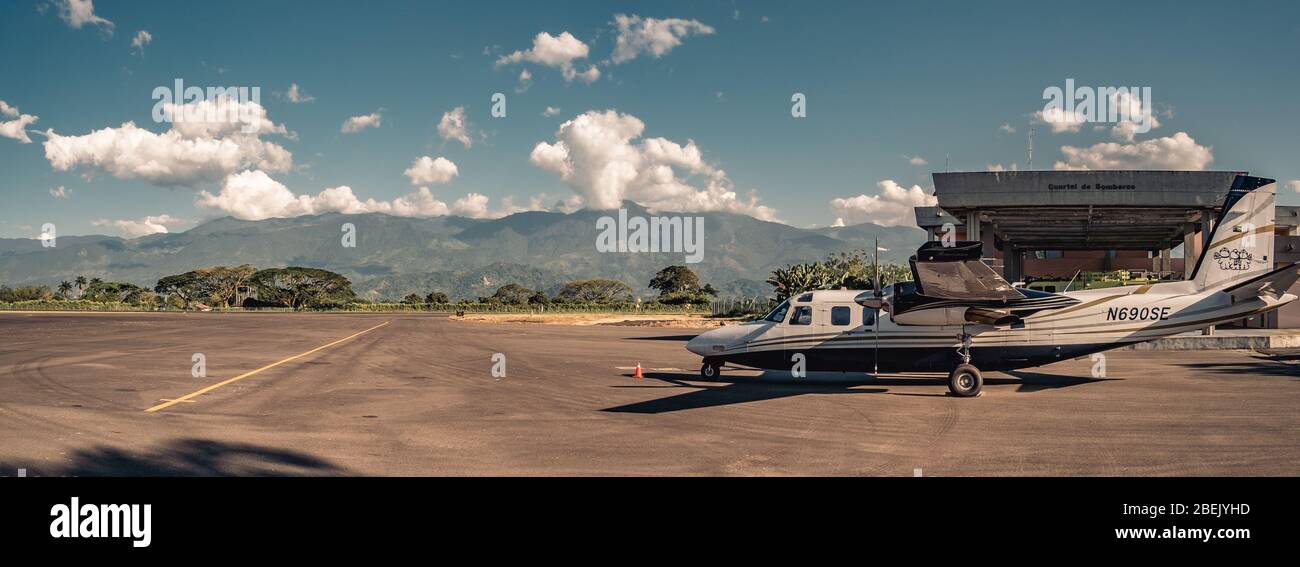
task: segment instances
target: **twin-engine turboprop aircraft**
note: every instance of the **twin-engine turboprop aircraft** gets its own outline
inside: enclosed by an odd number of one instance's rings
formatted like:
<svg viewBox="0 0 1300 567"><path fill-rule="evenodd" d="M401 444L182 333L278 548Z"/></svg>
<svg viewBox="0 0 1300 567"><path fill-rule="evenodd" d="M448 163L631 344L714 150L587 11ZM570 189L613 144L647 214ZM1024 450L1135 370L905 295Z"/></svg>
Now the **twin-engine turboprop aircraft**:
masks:
<svg viewBox="0 0 1300 567"><path fill-rule="evenodd" d="M914 281L900 282L876 291L823 290L804 293L784 301L761 320L712 330L690 340L686 349L703 357L702 377L716 378L724 363L774 370L791 370L798 354L807 370L879 373L947 372L950 392L961 397L978 396L982 389L982 370L1008 370L1033 367L1254 316L1277 308L1297 298L1286 292L1300 275L1300 264L1273 269L1275 181L1238 175L1224 203L1205 251L1199 256L1190 279L1149 285L1053 293L1013 287L981 261L981 242L925 243L910 260Z"/></svg>

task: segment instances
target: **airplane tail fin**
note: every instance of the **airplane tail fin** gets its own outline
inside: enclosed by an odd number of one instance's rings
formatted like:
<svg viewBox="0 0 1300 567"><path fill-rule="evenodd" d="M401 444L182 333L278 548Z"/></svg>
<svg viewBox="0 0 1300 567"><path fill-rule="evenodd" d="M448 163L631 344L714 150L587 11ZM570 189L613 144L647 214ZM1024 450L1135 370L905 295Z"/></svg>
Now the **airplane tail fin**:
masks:
<svg viewBox="0 0 1300 567"><path fill-rule="evenodd" d="M1273 271L1273 263L1276 187L1275 180L1241 175L1236 177L1216 222L1207 246L1198 257L1191 279L1199 290L1226 288L1258 277Z"/></svg>

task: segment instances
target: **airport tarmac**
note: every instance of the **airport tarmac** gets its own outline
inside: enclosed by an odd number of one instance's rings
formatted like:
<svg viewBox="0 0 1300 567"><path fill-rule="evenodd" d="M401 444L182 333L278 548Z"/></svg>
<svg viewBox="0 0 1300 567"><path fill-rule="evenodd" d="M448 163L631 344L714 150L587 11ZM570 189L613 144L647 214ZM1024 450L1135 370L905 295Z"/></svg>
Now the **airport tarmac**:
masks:
<svg viewBox="0 0 1300 567"><path fill-rule="evenodd" d="M1025 371L987 374L984 396L974 399L951 398L939 378L871 378L861 375L833 375L834 383L765 378L755 371L727 370L718 382L698 377L699 359L682 348L694 331L639 327L469 323L427 314L197 313L0 313L0 476L108 475L886 475L1297 475L1300 470L1300 351L1109 352L1104 380L1091 378L1091 360L1074 360ZM494 352L506 356L506 378L493 378ZM207 375L194 378L195 353L203 354ZM647 371L644 380L628 376L637 362Z"/></svg>

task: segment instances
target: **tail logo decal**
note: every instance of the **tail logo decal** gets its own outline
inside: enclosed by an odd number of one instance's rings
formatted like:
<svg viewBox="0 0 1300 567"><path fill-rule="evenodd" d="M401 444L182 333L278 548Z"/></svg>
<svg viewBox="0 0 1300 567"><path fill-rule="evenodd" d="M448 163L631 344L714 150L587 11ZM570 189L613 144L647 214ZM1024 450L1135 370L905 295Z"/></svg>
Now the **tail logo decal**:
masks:
<svg viewBox="0 0 1300 567"><path fill-rule="evenodd" d="M1253 259L1252 253L1245 249L1231 249L1224 247L1214 253L1213 258L1218 262L1220 269L1225 270L1245 271L1249 269Z"/></svg>

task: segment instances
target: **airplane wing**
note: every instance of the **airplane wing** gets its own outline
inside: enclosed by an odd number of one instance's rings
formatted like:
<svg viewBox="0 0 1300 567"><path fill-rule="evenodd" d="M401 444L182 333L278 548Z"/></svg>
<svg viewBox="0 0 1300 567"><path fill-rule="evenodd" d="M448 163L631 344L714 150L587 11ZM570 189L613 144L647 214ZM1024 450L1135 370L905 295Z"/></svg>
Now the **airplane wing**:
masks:
<svg viewBox="0 0 1300 567"><path fill-rule="evenodd" d="M941 242L933 241L922 245L910 261L918 293L923 296L938 299L973 301L1004 301L1024 299L1025 295L1011 285L982 261L982 243L978 241L958 241L955 246L943 246Z"/></svg>
<svg viewBox="0 0 1300 567"><path fill-rule="evenodd" d="M1300 265L1294 264L1278 268L1222 290L1233 298L1234 302L1252 299L1265 295L1275 298L1280 298L1300 277Z"/></svg>

